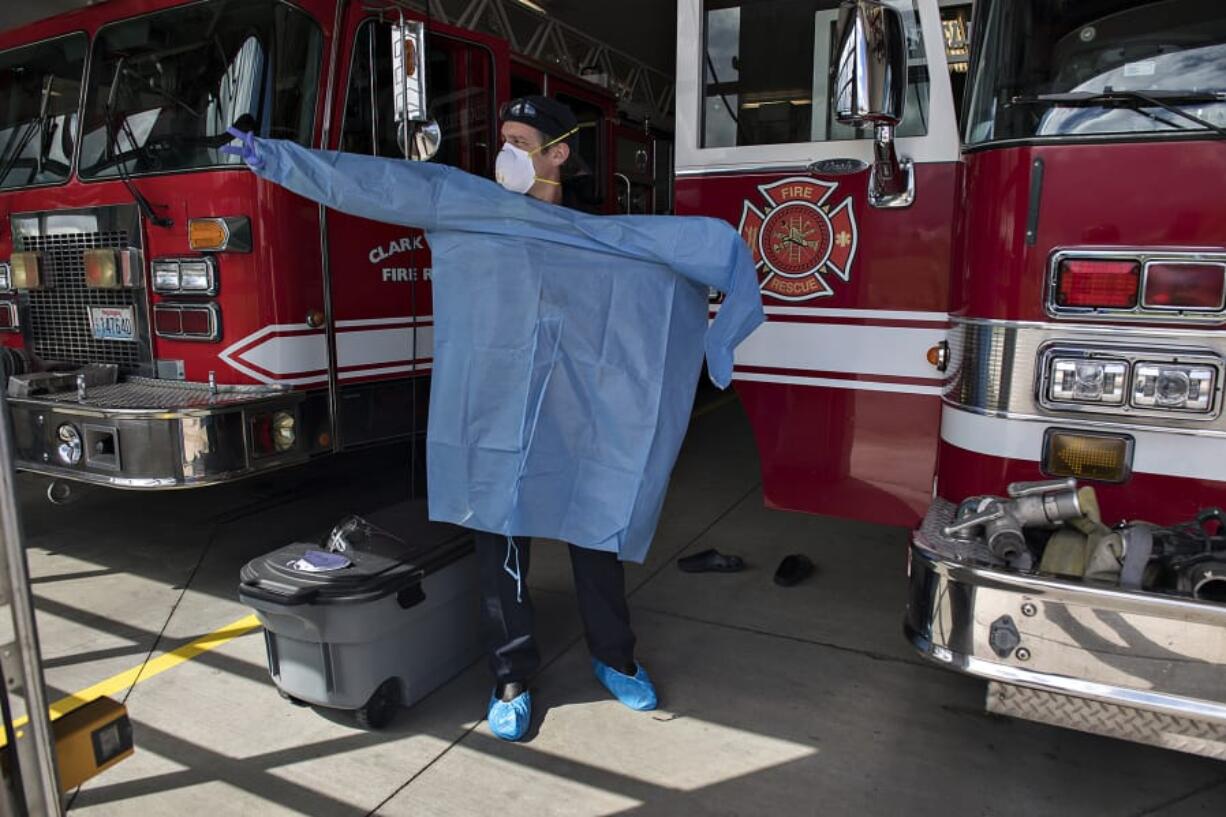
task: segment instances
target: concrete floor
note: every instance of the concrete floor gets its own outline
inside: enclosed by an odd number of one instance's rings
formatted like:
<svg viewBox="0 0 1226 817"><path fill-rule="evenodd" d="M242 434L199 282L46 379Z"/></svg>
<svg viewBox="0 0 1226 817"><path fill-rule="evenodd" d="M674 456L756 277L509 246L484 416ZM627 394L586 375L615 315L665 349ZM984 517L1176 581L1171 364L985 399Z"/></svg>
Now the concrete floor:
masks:
<svg viewBox="0 0 1226 817"><path fill-rule="evenodd" d="M344 717L329 717L282 702L267 676L264 645L257 630L130 688L126 700L134 724L137 754L76 792L71 810L82 815L567 815L1074 815L1220 815L1226 812L1226 764L982 714L982 684L918 662L901 637L906 531L763 510L752 441L738 404L724 401L694 418L650 560L629 570L630 597L643 660L662 692L661 711L635 714L612 702L591 675L577 619L565 551L551 542L537 545L530 584L538 609L546 663L536 683L538 722L528 743L510 746L493 738L481 721L490 683L480 661L377 734L362 732ZM317 533L348 512L369 513L406 495L405 451L392 448L333 459L277 478L178 494L146 495L91 492L64 509L46 505L34 480L21 480L21 499L51 701L84 688L241 618L248 612L236 600L237 571L247 560L301 536ZM675 570L676 556L710 547L742 555L750 567L738 575L690 575ZM781 556L800 550L820 565L817 575L793 589L777 588L770 577Z"/></svg>

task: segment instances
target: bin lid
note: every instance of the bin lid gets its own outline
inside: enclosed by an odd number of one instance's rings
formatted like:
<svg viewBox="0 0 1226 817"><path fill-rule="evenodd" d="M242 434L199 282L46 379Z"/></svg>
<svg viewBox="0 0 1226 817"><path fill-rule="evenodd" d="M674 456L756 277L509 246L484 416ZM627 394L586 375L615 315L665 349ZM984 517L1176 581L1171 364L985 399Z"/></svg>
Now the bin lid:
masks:
<svg viewBox="0 0 1226 817"><path fill-rule="evenodd" d="M358 517L349 517L336 526L321 542L290 544L248 562L241 570L240 595L264 601L284 604L356 602L399 592L420 582L423 575L461 556L473 547L470 538L460 534L446 540L417 543L408 542ZM324 560L307 556L320 551L345 558L336 561L349 564L342 567L315 571L304 568L303 561L318 564Z"/></svg>

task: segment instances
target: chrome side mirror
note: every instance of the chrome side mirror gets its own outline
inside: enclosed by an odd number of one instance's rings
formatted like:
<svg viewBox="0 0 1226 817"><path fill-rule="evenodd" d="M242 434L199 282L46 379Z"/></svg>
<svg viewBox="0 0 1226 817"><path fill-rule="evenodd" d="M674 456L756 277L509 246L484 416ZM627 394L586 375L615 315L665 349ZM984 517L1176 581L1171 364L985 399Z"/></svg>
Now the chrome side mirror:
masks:
<svg viewBox="0 0 1226 817"><path fill-rule="evenodd" d="M397 140L405 158L417 161L428 161L436 155L441 145L442 136L439 124L428 116L425 62L425 26L420 22L407 20L402 16L391 27L394 119L397 125Z"/></svg>
<svg viewBox="0 0 1226 817"><path fill-rule="evenodd" d="M410 123L407 134L409 140L407 148L405 144L406 128L401 128L397 135L398 144L404 154L405 158L415 161L429 161L439 152L443 138L441 128L436 120L430 120L423 123Z"/></svg>
<svg viewBox="0 0 1226 817"><path fill-rule="evenodd" d="M894 130L902 120L905 108L907 79L907 47L902 15L879 0L845 0L841 5L836 36L837 48L835 54L835 115L841 123L856 126L870 124L874 126L874 162L869 182L869 201L873 207L907 207L914 201L914 175L911 160L898 158L894 140Z"/></svg>

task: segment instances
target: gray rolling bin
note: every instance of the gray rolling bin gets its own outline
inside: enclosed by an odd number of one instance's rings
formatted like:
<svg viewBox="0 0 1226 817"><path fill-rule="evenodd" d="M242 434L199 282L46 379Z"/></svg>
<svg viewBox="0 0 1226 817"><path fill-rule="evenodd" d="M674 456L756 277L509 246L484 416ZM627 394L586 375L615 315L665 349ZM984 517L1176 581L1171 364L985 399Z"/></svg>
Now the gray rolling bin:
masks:
<svg viewBox="0 0 1226 817"><path fill-rule="evenodd" d="M418 524L411 542L354 516L332 530L323 545L294 543L250 562L241 570L240 601L254 609L264 628L270 674L282 696L296 704L352 710L362 727L376 729L388 724L400 706L412 705L481 655L478 627L477 568L471 535L451 527ZM295 567L308 551L341 553L351 565L326 572L307 572Z"/></svg>

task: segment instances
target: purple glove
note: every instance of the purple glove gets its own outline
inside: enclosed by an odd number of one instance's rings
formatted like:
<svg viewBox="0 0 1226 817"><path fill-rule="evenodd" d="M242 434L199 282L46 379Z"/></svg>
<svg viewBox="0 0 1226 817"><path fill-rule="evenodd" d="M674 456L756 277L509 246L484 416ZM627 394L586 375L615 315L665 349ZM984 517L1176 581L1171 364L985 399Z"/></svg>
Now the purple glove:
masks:
<svg viewBox="0 0 1226 817"><path fill-rule="evenodd" d="M227 145L221 147L220 151L225 154L239 156L251 169L261 169L264 165L264 161L260 156L255 143L254 133L241 131L231 126L226 132L242 142L241 146Z"/></svg>

